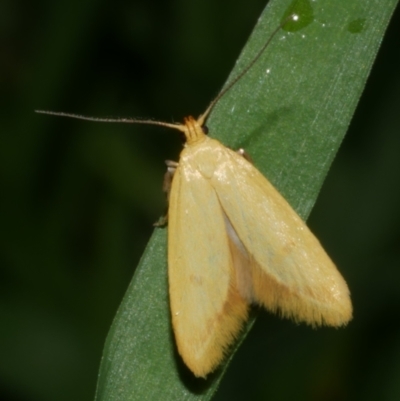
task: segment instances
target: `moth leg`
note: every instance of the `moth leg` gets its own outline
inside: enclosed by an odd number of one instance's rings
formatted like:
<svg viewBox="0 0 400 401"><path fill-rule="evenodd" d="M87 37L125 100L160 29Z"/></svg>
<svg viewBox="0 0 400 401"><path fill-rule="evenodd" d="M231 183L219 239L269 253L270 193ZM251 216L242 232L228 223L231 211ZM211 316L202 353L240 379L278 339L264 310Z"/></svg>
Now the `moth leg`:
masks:
<svg viewBox="0 0 400 401"><path fill-rule="evenodd" d="M179 164L176 162L170 160L166 160L165 163L167 166L167 170L164 176L162 189L163 187L163 192L165 192L167 200L167 204L168 206L169 200L171 187L173 176ZM164 216L159 219L155 224L154 222L154 226L158 227L167 225L168 219L168 211L167 211Z"/></svg>
<svg viewBox="0 0 400 401"><path fill-rule="evenodd" d="M243 157L244 159L248 161L252 164L254 164L252 159L248 153L242 148L241 148L237 150L237 153Z"/></svg>
<svg viewBox="0 0 400 401"><path fill-rule="evenodd" d="M179 164L177 162L169 160L166 160L165 163L167 167L167 170L164 176L163 185L163 192L165 192L167 197L167 200L169 203L169 199L172 181L173 176Z"/></svg>

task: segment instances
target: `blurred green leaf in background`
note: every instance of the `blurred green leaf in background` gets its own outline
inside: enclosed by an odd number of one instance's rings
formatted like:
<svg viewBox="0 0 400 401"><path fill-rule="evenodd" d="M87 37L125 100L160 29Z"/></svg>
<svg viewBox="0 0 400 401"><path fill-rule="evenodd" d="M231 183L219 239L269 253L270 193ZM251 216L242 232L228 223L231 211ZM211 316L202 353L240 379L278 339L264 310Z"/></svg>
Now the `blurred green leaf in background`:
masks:
<svg viewBox="0 0 400 401"><path fill-rule="evenodd" d="M0 4L1 92L0 178L2 186L0 298L0 398L6 400L93 400L102 350L107 333L158 217L164 213L165 201L161 189L165 159L178 159L181 144L175 133L152 127L99 124L34 115L33 109L50 109L96 116L129 116L181 122L183 115L199 115L219 90L265 6L265 1L167 1L147 0L34 2L5 0ZM400 55L398 51L400 13L396 10L347 135L330 170L309 222L349 283L355 308L355 318L346 329L310 329L263 312L235 355L214 399L219 400L303 400L397 400L400 396L400 328L397 317L400 310L399 189L400 155ZM282 192L304 218L308 215L353 113L374 56L397 1L391 0L298 1L311 22L299 30L282 33L247 77L218 106L209 121L211 134L233 148L244 146L256 164ZM168 318L165 230L160 229L150 243L142 260L157 260L138 272L132 284L142 291L128 292L115 323L125 323L128 337L121 337L136 353L138 344L149 357L133 377L121 377L130 369L128 365L103 364L98 400L210 399L220 373L200 385L192 380L173 353L173 340ZM236 67L240 70L279 22L292 3L274 0L260 21ZM114 355L121 348L109 342L108 354L132 364L135 354ZM161 349L166 343L165 366L158 364ZM124 310L131 301L137 309Z"/></svg>

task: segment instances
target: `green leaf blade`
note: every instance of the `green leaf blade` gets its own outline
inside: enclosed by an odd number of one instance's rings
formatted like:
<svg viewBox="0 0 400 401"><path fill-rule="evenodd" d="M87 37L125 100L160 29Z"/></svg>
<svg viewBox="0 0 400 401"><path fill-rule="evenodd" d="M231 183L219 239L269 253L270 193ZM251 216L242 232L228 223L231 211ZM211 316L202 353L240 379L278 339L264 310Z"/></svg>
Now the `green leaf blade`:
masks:
<svg viewBox="0 0 400 401"><path fill-rule="evenodd" d="M232 148L244 147L252 157L255 164L281 192L304 219L309 215L328 170L344 136L363 88L388 22L397 2L393 0L373 1L350 0L333 2L324 1L307 3L312 9L313 21L302 29L280 32L262 58L242 80L219 102L209 119L210 134ZM212 397L227 365L206 380L193 378L176 353L169 315L166 255L167 229L157 229L146 250L129 287L108 336L99 377L97 401L131 400L207 400ZM284 2L276 0L271 2L263 13L232 74L233 79L256 53L287 13L306 2Z"/></svg>

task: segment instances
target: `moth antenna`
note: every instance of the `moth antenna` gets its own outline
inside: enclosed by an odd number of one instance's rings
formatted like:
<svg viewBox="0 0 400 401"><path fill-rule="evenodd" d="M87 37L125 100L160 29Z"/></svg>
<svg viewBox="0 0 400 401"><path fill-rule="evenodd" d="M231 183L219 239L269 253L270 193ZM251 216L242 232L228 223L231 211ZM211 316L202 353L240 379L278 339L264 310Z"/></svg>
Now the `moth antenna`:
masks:
<svg viewBox="0 0 400 401"><path fill-rule="evenodd" d="M93 117L75 114L71 113L59 112L40 110L35 110L36 113L42 114L53 115L55 116L71 118L83 120L95 122L118 123L127 123L142 124L162 126L170 128L179 130L180 131L185 132L182 124L176 124L150 120L145 120L130 118L103 118Z"/></svg>
<svg viewBox="0 0 400 401"><path fill-rule="evenodd" d="M284 26L289 20L296 21L300 18L297 14L291 14L274 30L266 42L258 52L256 55L238 75L230 82L227 85L216 97L209 105L205 112L199 116L198 121L200 125L204 125L205 122L208 116L218 101L242 78L254 65L259 59L276 35Z"/></svg>

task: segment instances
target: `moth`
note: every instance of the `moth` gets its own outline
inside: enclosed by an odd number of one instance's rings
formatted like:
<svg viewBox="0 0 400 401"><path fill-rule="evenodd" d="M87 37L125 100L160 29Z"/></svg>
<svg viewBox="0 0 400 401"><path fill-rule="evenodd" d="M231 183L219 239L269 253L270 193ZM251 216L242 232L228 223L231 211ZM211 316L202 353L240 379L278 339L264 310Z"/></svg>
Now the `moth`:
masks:
<svg viewBox="0 0 400 401"><path fill-rule="evenodd" d="M178 350L184 361L196 376L205 377L219 365L247 319L250 304L257 304L271 311L299 322L305 322L313 326L324 325L337 327L346 324L353 315L348 286L321 245L302 220L287 202L272 185L241 153L235 152L205 134L204 123L207 113L196 119L189 117L185 119L185 123L175 127L185 133L186 143L178 161L174 166L169 199L168 220L168 268L170 303L173 328Z"/></svg>

